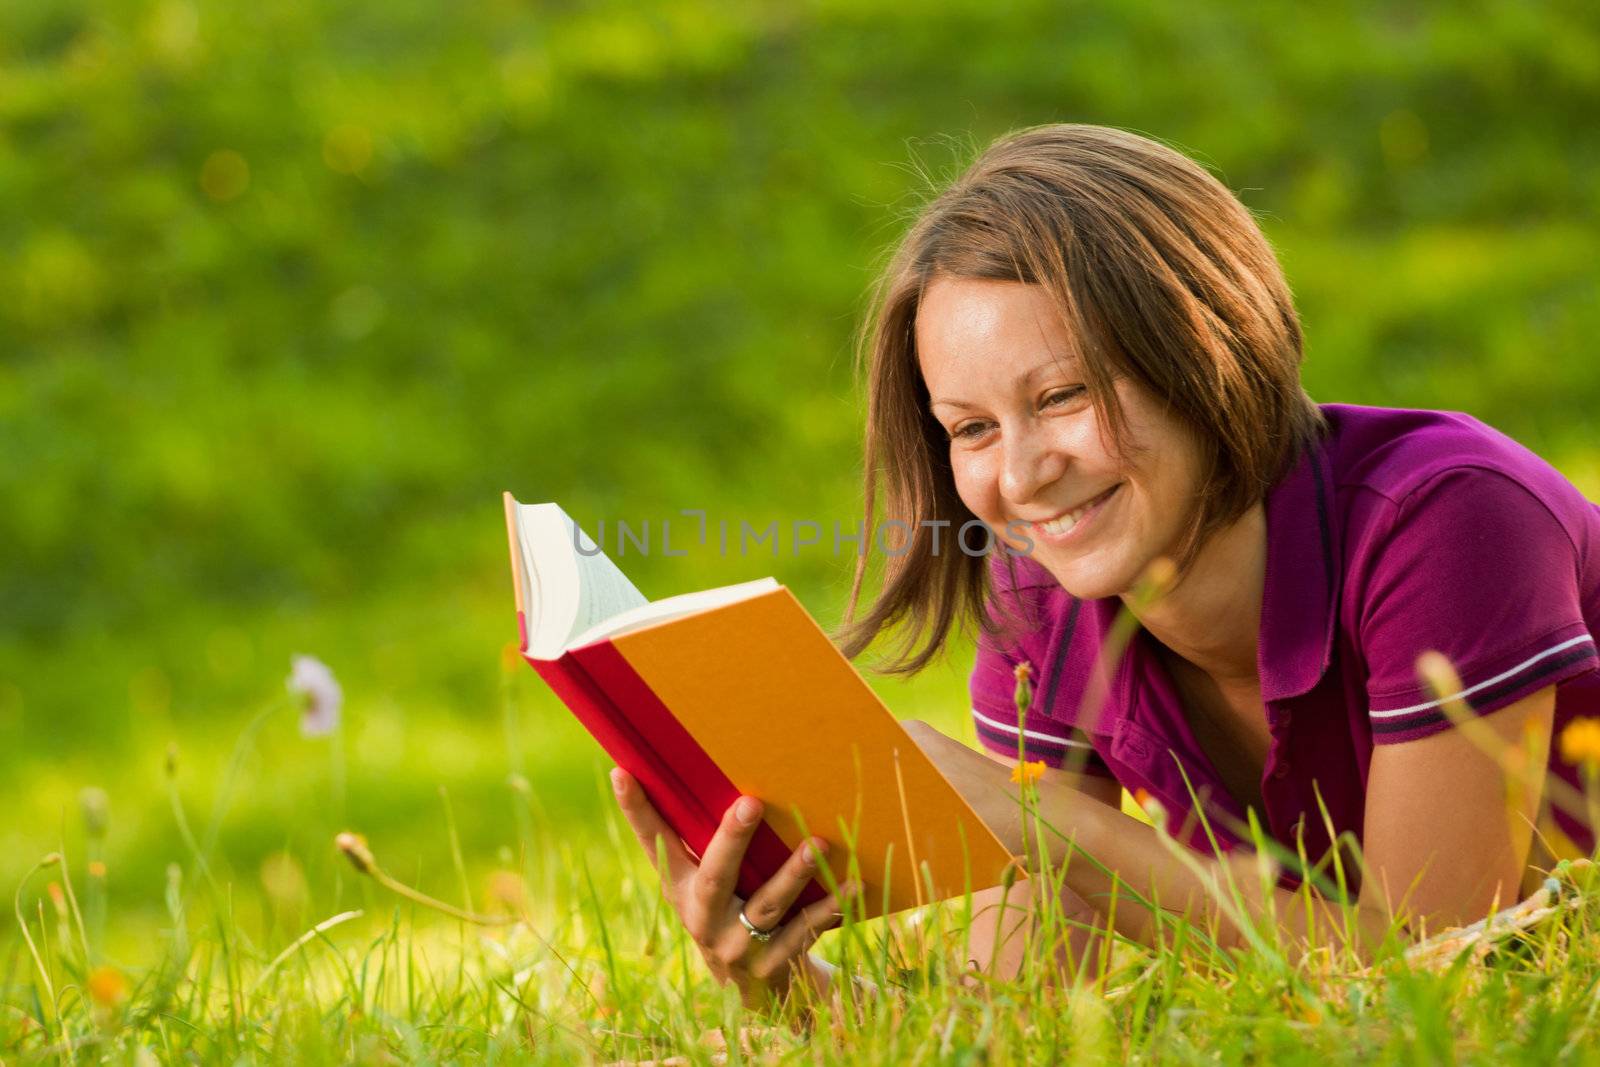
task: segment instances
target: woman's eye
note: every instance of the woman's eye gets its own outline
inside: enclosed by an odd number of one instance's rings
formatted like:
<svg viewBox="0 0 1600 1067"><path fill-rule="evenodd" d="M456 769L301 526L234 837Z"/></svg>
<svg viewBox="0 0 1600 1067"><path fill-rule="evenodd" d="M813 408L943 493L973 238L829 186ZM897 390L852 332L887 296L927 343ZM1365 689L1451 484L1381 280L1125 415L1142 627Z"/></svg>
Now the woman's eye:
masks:
<svg viewBox="0 0 1600 1067"><path fill-rule="evenodd" d="M1044 406L1054 406L1077 398L1085 392L1084 386L1075 386L1067 389L1060 390L1047 396L1044 402Z"/></svg>
<svg viewBox="0 0 1600 1067"><path fill-rule="evenodd" d="M971 441L979 439L990 430L990 423L982 420L975 420L958 425L946 433L952 441L964 440ZM1058 390L1045 396L1041 403L1041 408L1059 406L1076 400L1086 393L1086 388L1080 385Z"/></svg>
<svg viewBox="0 0 1600 1067"><path fill-rule="evenodd" d="M986 429L986 424L979 422L968 422L950 431L949 436L953 439L974 439L981 435Z"/></svg>

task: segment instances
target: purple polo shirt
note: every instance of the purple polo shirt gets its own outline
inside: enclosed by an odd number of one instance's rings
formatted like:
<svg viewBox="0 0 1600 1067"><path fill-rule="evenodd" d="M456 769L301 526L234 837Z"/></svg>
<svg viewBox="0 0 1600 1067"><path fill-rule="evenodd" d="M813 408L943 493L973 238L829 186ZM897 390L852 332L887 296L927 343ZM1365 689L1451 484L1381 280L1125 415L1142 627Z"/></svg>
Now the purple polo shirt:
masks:
<svg viewBox="0 0 1600 1067"><path fill-rule="evenodd" d="M1413 669L1421 652L1438 649L1454 662L1470 709L1483 716L1548 686L1556 685L1555 735L1576 716L1600 716L1600 506L1588 501L1555 469L1517 442L1463 413L1322 404L1331 431L1265 498L1268 545L1258 664L1271 741L1261 783L1266 831L1292 850L1299 833L1313 861L1331 845L1317 798L1326 806L1335 833L1362 834L1368 769L1375 745L1407 743L1453 727ZM1081 600L1068 595L1039 563L1018 557L1014 585L998 555L992 565L994 597L1008 597L1029 622L1019 636L1005 641L982 638L970 684L977 735L986 748L1015 757L1018 751L1013 669L1022 660L1033 666L1034 702L1021 729L1026 757L1114 778L1128 790L1143 789L1165 806L1173 835L1204 851L1211 849L1192 809L1186 774L1223 849L1248 839L1244 811L1227 791L1187 725L1180 698L1141 628L1113 667L1096 673L1096 662L1121 602L1115 598ZM1586 852L1594 842L1589 827L1558 811L1555 823ZM1552 743L1550 770L1575 785L1579 778Z"/></svg>

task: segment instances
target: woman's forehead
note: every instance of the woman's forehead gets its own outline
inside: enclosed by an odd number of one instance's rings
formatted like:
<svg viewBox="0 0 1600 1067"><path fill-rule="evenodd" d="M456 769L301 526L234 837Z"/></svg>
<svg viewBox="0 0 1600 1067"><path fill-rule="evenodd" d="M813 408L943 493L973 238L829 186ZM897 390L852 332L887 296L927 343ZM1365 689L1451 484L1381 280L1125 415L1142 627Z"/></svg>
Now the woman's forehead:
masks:
<svg viewBox="0 0 1600 1067"><path fill-rule="evenodd" d="M918 359L931 392L942 393L947 383L952 392L961 386L1024 387L1039 376L1073 370L1077 354L1052 298L1042 287L1020 283L965 279L939 279L931 285L919 307L915 325Z"/></svg>

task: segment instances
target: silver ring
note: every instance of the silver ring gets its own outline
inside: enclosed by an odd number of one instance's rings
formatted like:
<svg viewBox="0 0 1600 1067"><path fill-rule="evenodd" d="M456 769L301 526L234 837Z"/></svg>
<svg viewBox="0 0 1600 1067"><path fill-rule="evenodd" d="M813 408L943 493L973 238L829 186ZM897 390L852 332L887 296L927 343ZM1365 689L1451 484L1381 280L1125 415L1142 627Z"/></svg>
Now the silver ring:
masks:
<svg viewBox="0 0 1600 1067"><path fill-rule="evenodd" d="M761 930L755 926L741 909L738 914L738 919L748 932L753 940L763 943L770 942L774 934L773 930Z"/></svg>

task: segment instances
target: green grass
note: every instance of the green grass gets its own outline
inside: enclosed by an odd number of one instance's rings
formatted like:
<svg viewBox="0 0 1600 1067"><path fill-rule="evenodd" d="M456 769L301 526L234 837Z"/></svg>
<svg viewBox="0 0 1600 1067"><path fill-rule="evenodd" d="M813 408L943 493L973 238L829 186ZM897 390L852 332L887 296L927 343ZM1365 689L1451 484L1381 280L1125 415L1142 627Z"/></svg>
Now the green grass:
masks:
<svg viewBox="0 0 1600 1067"><path fill-rule="evenodd" d="M329 837L274 852L257 872L235 870L208 844L242 773L214 783L211 810L203 818L179 756L166 769L169 817L187 846L164 861L162 915L108 916L119 867L105 861L106 824L87 812L70 829L66 854L52 853L18 885L16 900L28 937L10 941L3 957L0 1044L21 1062L280 1061L307 1062L576 1062L684 1057L686 1062L719 1062L725 1040L744 1044L734 1061L813 1063L1117 1062L1206 1063L1582 1063L1600 1058L1600 883L1592 868L1567 873L1561 908L1526 932L1487 943L1486 951L1408 960L1394 939L1369 967L1335 941L1304 954L1289 949L1263 920L1241 950L1218 949L1212 931L1173 919L1163 924L1160 948L1105 942L1092 969L1061 958L1060 945L1075 924L1048 905L1040 911L1020 973L1006 980L974 976L966 934L968 904L960 900L887 920L855 922L825 936L820 951L875 989L821 1003L798 995L771 1019L743 1012L733 991L717 989L658 891L654 876L614 811L579 834L541 808L524 778L506 783L487 834L505 842L494 861L463 848L451 797L440 793L426 819L444 859L439 870L392 871L405 884L419 882L483 923L445 917L344 864ZM301 816L345 800L326 792L298 801ZM609 802L599 778L586 784L596 807ZM1037 880L1058 885L1064 869L1048 865ZM139 928L139 942L119 941L109 930ZM1238 896L1223 883L1216 899L1237 906ZM368 843L384 864L382 836Z"/></svg>

